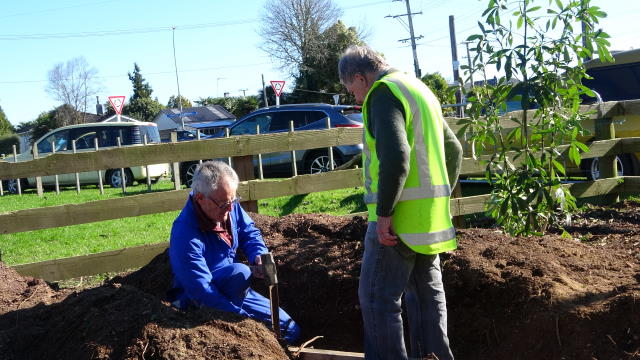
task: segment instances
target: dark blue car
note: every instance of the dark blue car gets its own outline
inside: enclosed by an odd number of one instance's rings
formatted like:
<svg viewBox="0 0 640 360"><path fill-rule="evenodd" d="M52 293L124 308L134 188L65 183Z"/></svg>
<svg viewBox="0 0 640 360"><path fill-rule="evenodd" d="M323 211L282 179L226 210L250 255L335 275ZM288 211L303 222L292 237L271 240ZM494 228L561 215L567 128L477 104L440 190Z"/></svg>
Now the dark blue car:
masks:
<svg viewBox="0 0 640 360"><path fill-rule="evenodd" d="M255 134L258 124L261 134L283 132L289 131L291 121L293 121L295 131L327 129L326 120L328 116L332 128L343 127L363 127L361 107L350 105L335 105L314 103L312 104L294 104L269 107L259 109L236 121L229 129L231 136ZM311 174L323 172L330 170L328 148L296 150L296 163L299 174ZM292 176L291 152L278 152L276 153L262 154L263 170L265 175L274 176ZM333 148L334 167L346 162L362 151L362 144L356 145L338 146ZM257 168L257 156L254 156L254 163ZM216 136L225 136L222 132Z"/></svg>

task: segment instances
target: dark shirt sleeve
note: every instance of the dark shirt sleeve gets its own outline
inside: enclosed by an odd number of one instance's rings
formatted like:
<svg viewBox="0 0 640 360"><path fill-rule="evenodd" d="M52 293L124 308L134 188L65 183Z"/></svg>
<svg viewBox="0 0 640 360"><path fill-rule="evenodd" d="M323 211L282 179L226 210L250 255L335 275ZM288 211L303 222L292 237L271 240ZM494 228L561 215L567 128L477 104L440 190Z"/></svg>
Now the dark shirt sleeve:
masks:
<svg viewBox="0 0 640 360"><path fill-rule="evenodd" d="M443 121L444 138L445 158L449 183L452 189L455 186L459 176L463 155L462 145L454 133L449 126L446 120Z"/></svg>
<svg viewBox="0 0 640 360"><path fill-rule="evenodd" d="M376 150L379 161L378 181L378 194L376 215L381 216L391 216L395 205L399 199L409 172L411 150L408 142L405 126L405 117L403 107L399 100L394 96L386 85L381 84L371 94L368 118L368 129L376 140Z"/></svg>

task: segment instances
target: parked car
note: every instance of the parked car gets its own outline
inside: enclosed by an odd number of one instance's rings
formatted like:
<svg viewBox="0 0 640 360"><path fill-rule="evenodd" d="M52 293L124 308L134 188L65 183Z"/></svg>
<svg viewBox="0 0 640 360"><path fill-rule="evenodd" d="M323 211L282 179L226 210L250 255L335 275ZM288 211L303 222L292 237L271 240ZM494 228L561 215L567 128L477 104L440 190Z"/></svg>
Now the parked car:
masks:
<svg viewBox="0 0 640 360"><path fill-rule="evenodd" d="M122 146L142 146L146 134L149 143L159 143L160 139L156 124L145 122L105 122L101 123L90 123L66 126L50 131L35 142L40 157L44 157L52 154L54 149L58 153L72 153L72 141L76 140L76 148L77 152L93 151L96 137L100 149L116 147L118 136L121 140ZM145 166L136 166L124 169L126 185L132 185L134 180L139 181L146 180L147 174ZM122 179L119 169L107 169L103 173L105 183L113 187L120 187ZM148 165L150 176L154 182L168 173L168 164ZM98 184L97 170L79 173L80 184ZM58 181L60 185L75 185L75 174L71 174L58 174ZM26 152L17 155L17 162L28 161L33 159L32 147ZM7 190L12 193L17 193L17 179L7 180ZM42 182L44 186L51 186L55 184L55 176L42 176ZM20 179L22 189L35 185L35 178ZM14 162L13 155L2 160L8 162Z"/></svg>
<svg viewBox="0 0 640 360"><path fill-rule="evenodd" d="M583 84L593 90L599 95L595 98L585 96L581 99L583 104L593 104L599 102L640 99L640 48L628 51L612 52L615 62L611 63L602 62L598 59L591 60L584 63L587 73L592 78L583 80ZM615 115L613 119L616 138L636 137L640 136L640 115L628 114ZM599 163L599 158L590 158L582 160L579 167L567 160L564 165L569 176L583 177L592 180L600 178ZM617 167L619 176L629 176L640 175L640 153L627 153L617 155ZM583 122L582 126L591 133L578 139L588 145L595 140L595 120L591 119ZM459 133L458 136L465 151L465 156L469 156L472 146L468 139L469 137ZM508 111L522 110L518 103L514 101L508 104ZM483 176L483 173L467 174L465 176ZM457 119L448 118L450 125L456 123Z"/></svg>
<svg viewBox="0 0 640 360"><path fill-rule="evenodd" d="M199 161L184 161L186 162L181 162L179 167L181 183L186 185L187 187L191 186L192 179L196 169L199 164ZM196 131L190 130L176 130L178 142L186 141L190 141L197 140L198 138ZM218 136L207 135L202 133L201 132L200 137L201 140L213 138ZM165 143L171 141L170 138L161 141Z"/></svg>
<svg viewBox="0 0 640 360"><path fill-rule="evenodd" d="M618 101L640 99L640 49L612 52L615 63L606 63L596 59L585 62L585 67L591 78L583 81L584 85L597 92L600 98L585 98L583 103L595 103L599 101ZM634 114L616 115L613 119L616 138L636 137L640 136L640 115ZM631 176L640 174L640 153L617 154L617 166L619 175ZM598 158L584 160L580 166L587 178L596 179L600 177ZM583 125L594 134L595 124L592 120ZM595 139L591 137L583 140L588 143Z"/></svg>
<svg viewBox="0 0 640 360"><path fill-rule="evenodd" d="M327 129L326 120L329 116L331 128L348 127L362 127L362 115L360 106L342 105L335 105L315 103L313 104L298 104L284 105L258 109L235 122L230 128L230 136L239 135L256 134L256 129L259 124L261 134L284 132L290 131L290 121L293 121L295 131ZM330 170L329 155L326 148L296 151L296 163L299 173L306 174L314 174ZM274 176L292 176L291 152L279 152L274 153L262 154L263 170L265 175ZM362 144L333 147L334 167L346 162L362 151ZM257 172L257 156L254 156L254 163ZM217 136L223 136L220 132Z"/></svg>

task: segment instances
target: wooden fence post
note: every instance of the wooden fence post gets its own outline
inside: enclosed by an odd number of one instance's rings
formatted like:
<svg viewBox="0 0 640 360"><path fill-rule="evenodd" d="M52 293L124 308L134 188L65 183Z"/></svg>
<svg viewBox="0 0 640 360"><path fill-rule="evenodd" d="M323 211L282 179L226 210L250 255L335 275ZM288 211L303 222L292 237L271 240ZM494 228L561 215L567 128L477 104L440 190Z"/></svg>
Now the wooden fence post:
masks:
<svg viewBox="0 0 640 360"><path fill-rule="evenodd" d="M329 146L331 147L328 147L329 165L329 169L332 170L334 170L335 166L334 167L334 162L333 147ZM327 129L331 129L330 117L327 117L326 120L326 125Z"/></svg>
<svg viewBox="0 0 640 360"><path fill-rule="evenodd" d="M615 128L612 118L602 118L595 121L595 140L604 140L615 139ZM608 178L614 178L618 176L618 171L617 166L616 155L604 156L598 159L599 170L601 179ZM603 203L610 204L620 201L619 194L615 193L614 194L604 195L602 197Z"/></svg>
<svg viewBox="0 0 640 360"><path fill-rule="evenodd" d="M42 178L39 176L37 176L36 179L36 187L38 196L41 197L43 196L43 191ZM39 158L37 146L34 146L33 149L33 157L34 159L38 159Z"/></svg>
<svg viewBox="0 0 640 360"><path fill-rule="evenodd" d="M176 190L180 190L181 186L180 173L180 164L177 162L172 162L172 170L174 182L174 189ZM176 143L178 142L177 137L177 132L172 130L171 135L171 143Z"/></svg>
<svg viewBox="0 0 640 360"><path fill-rule="evenodd" d="M291 152L292 166L293 175L294 177L298 175L297 164L295 150L292 150ZM294 131L294 122L292 121L290 121L290 135L293 135Z"/></svg>
<svg viewBox="0 0 640 360"><path fill-rule="evenodd" d="M126 176L124 168L120 168L121 185L122 193L125 194L126 194ZM117 137L117 144L118 148L122 148L122 131L120 131L121 136Z"/></svg>
<svg viewBox="0 0 640 360"><path fill-rule="evenodd" d="M238 176L240 181L246 181L255 179L254 173L253 156L251 155L246 155L244 156L233 157L232 166L236 172ZM242 206L244 210L255 213L258 213L258 209L257 200L251 200L247 201L243 201Z"/></svg>
<svg viewBox="0 0 640 360"><path fill-rule="evenodd" d="M262 180L264 179L263 167L262 158L262 154L260 153L257 154L258 158L258 165L259 175L259 179ZM256 135L260 135L260 126L258 123L256 126Z"/></svg>
<svg viewBox="0 0 640 360"><path fill-rule="evenodd" d="M79 173L75 171L75 175L76 189L77 194L80 194L80 180ZM72 140L72 148L73 154L76 154L77 152L76 144L76 140Z"/></svg>
<svg viewBox="0 0 640 360"><path fill-rule="evenodd" d="M147 191L151 191L151 181L149 169L149 165L145 165L146 175ZM144 134L143 141L143 145L146 146L148 145L148 135L146 134Z"/></svg>
<svg viewBox="0 0 640 360"><path fill-rule="evenodd" d="M59 178L58 174L55 174L54 176L55 190L56 194L59 195L60 195ZM56 154L55 143L52 138L51 144L52 150L52 154Z"/></svg>
<svg viewBox="0 0 640 360"><path fill-rule="evenodd" d="M18 193L21 197L22 193L21 184L21 179L16 179L16 184ZM14 163L17 163L17 152L16 145L13 145L12 148L13 149Z"/></svg>
<svg viewBox="0 0 640 360"><path fill-rule="evenodd" d="M97 170L99 186L100 195L104 195L104 188L103 183L102 172L101 170ZM98 137L95 137L97 138L94 138L94 146L96 153L99 149Z"/></svg>

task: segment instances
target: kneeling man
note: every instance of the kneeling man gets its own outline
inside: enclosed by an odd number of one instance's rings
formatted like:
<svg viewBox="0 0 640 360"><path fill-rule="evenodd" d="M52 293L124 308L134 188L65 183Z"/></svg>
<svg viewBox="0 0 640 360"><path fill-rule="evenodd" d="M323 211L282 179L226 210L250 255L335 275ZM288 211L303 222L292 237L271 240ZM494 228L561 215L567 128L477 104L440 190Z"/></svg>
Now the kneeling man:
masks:
<svg viewBox="0 0 640 360"><path fill-rule="evenodd" d="M260 232L252 220L239 204L236 195L239 180L234 170L222 161L208 161L199 166L193 178L192 190L185 206L172 225L169 254L174 277L171 299L174 305L182 309L192 306L205 306L246 316L266 323L271 327L271 314L269 300L256 292L249 287L252 271L250 267L236 261L237 252L240 248L252 265L261 265L260 255L268 252ZM281 329L284 339L293 344L299 337L300 329L287 313L280 309L279 314ZM256 266L254 274L257 278L263 276Z"/></svg>

